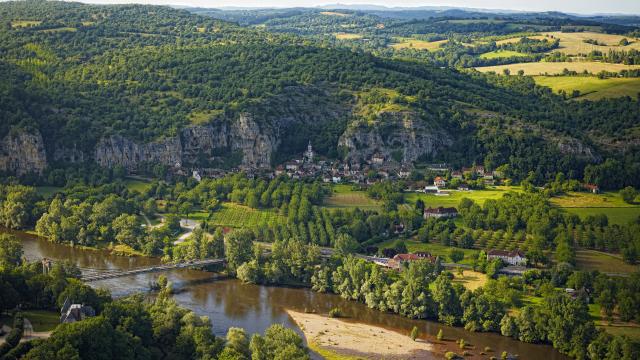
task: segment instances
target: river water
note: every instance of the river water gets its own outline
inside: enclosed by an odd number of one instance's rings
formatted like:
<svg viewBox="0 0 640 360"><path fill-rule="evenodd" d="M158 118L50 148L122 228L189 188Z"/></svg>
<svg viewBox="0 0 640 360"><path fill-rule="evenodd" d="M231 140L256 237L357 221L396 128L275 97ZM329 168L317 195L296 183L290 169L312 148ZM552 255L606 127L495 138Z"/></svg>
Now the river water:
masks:
<svg viewBox="0 0 640 360"><path fill-rule="evenodd" d="M464 338L466 343L475 345L475 349L484 349L487 345L497 352L490 354L498 357L503 350L518 355L520 359L564 360L568 359L549 346L524 343L492 333L472 333L460 328L450 327L430 321L411 320L397 315L382 313L355 302L345 300L336 295L317 293L310 290L280 287L272 287L244 284L234 279L213 280L213 274L197 270L179 269L166 273L167 278L172 282L176 291L174 297L179 304L211 319L214 333L223 337L230 326L243 327L249 333L263 332L270 324L279 323L298 330L295 324L286 313L286 308L301 311L312 310L325 315L332 307L339 307L349 320L379 326L405 334L409 333L414 326L418 327L423 338L433 341L439 329L443 329L445 338L454 339ZM161 263L157 258L115 256L104 250L89 250L57 244L23 233L14 233L22 240L25 256L28 260L38 260L44 257L56 260L73 260L80 268L107 269L130 269L142 266L150 266ZM94 282L90 285L109 289L114 296L120 296L149 289L149 284L155 280L158 274L141 274L125 277ZM479 350L473 352L478 355Z"/></svg>

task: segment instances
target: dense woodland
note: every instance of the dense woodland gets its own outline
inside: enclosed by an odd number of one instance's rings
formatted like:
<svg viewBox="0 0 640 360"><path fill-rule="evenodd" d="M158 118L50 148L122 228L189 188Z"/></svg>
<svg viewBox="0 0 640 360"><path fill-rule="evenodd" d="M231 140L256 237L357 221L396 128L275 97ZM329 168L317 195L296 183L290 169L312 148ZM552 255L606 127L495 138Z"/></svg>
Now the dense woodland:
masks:
<svg viewBox="0 0 640 360"><path fill-rule="evenodd" d="M533 171L539 185L562 169L571 178L583 179L586 165L597 166L609 158L621 165L609 177L637 187L639 176L637 152L607 146L618 140L627 141L625 130L637 124L637 99L624 98L594 102L566 102L564 98L538 86L528 77L507 77L440 69L441 64L433 59L428 66L413 61L384 59L356 49L328 46L320 40L251 29L173 9L138 6L101 7L66 3L26 2L2 3L0 19L5 25L0 31L0 64L4 81L0 84L3 118L8 119L0 125L0 136L21 130L42 132L49 155L70 148L90 155L101 136L120 135L140 142L176 135L184 126L219 121L235 121L240 112L250 112L263 127L273 126L276 118L328 109L334 116L327 121L301 122L284 129L276 160L285 159L300 152L306 144L299 139L311 139L321 155L339 159L338 139L350 122L363 120L356 108L363 91L379 88L396 90L401 97L378 99L388 103L399 103L431 126L455 135L456 144L423 161L446 161L456 165L483 163L491 169L508 163L514 180L523 180ZM563 137L574 138L593 148L597 156L589 157L560 151L555 140ZM555 46L554 40L522 40L518 43L500 46L533 53ZM19 27L15 19L42 19L40 23ZM63 158L51 158L52 168L64 168ZM449 46L464 51L476 51L453 41ZM515 125L527 125L530 131L519 131ZM402 97L414 99L409 103L402 103ZM489 121L481 114L493 114ZM487 49L497 49L494 42ZM599 186L610 186L604 180Z"/></svg>

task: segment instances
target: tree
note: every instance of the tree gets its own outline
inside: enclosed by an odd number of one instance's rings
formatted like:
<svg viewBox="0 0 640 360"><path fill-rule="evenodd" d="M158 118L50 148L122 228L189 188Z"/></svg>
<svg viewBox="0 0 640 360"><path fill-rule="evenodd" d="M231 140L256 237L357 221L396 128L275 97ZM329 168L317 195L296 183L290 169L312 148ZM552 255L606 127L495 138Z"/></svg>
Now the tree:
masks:
<svg viewBox="0 0 640 360"><path fill-rule="evenodd" d="M254 237L252 230L246 229L238 229L226 235L224 242L225 246L225 251L227 263L227 266L230 272L235 273L236 269L245 262L249 261L252 256L253 237Z"/></svg>
<svg viewBox="0 0 640 360"><path fill-rule="evenodd" d="M22 245L19 239L12 235L8 234L0 234L0 270L10 270L21 264L22 260L23 252Z"/></svg>
<svg viewBox="0 0 640 360"><path fill-rule="evenodd" d="M627 203L632 204L635 202L635 198L637 197L637 193L636 189L630 186L628 186L621 190L620 189L620 194L623 200Z"/></svg>
<svg viewBox="0 0 640 360"><path fill-rule="evenodd" d="M460 261L464 258L464 252L461 250L457 250L459 249L452 248L449 252L449 256L450 260L454 263L458 263Z"/></svg>
<svg viewBox="0 0 640 360"><path fill-rule="evenodd" d="M309 360L308 349L305 348L302 340L298 334L294 331L286 328L280 324L273 324L265 332L263 336L257 334L252 337L250 345L253 360Z"/></svg>
<svg viewBox="0 0 640 360"><path fill-rule="evenodd" d="M443 331L444 330L440 329L439 330L436 337L437 339L437 340L441 341L443 338Z"/></svg>
<svg viewBox="0 0 640 360"><path fill-rule="evenodd" d="M243 328L232 327L228 329L226 339L226 343L225 348L231 349L232 353L240 355L235 359L242 360L249 360L251 357L251 352L249 346L249 341Z"/></svg>
<svg viewBox="0 0 640 360"><path fill-rule="evenodd" d="M341 233L336 237L334 246L338 254L344 256L350 254L356 253L359 248L358 242L349 234Z"/></svg>
<svg viewBox="0 0 640 360"><path fill-rule="evenodd" d="M416 339L419 335L419 331L417 327L415 326L411 329L410 338L414 341L416 341Z"/></svg>

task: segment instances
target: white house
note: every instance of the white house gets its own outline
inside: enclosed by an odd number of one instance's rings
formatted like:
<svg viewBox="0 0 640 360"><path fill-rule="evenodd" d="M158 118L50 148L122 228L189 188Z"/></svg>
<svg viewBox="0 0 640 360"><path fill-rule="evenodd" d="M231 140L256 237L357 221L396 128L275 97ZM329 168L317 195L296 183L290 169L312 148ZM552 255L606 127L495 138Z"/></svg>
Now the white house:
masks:
<svg viewBox="0 0 640 360"><path fill-rule="evenodd" d="M510 251L502 250L490 250L487 254L487 260L500 259L506 263L510 265L522 266L526 266L527 262L527 259L523 253L519 250Z"/></svg>

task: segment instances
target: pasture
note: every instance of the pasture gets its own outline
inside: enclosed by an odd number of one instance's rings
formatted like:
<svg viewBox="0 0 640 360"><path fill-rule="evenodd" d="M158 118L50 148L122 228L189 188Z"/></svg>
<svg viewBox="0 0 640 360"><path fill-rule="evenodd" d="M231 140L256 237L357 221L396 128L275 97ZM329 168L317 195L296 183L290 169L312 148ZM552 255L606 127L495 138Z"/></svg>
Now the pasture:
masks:
<svg viewBox="0 0 640 360"><path fill-rule="evenodd" d="M432 42L410 38L402 37L397 37L393 39L398 42L397 43L389 45L396 50L408 48L420 50L434 51L439 49L442 45L448 42L448 40L430 41Z"/></svg>
<svg viewBox="0 0 640 360"><path fill-rule="evenodd" d="M581 96L577 97L576 100L598 100L604 98L611 98L623 96L630 96L635 97L640 90L640 79L636 78L616 78L600 79L594 76L535 76L534 79L537 85L549 87L555 92L564 91L570 95L574 89L580 91Z"/></svg>
<svg viewBox="0 0 640 360"><path fill-rule="evenodd" d="M576 250L576 264L577 268L588 271L597 270L606 273L633 273L639 271L640 267L636 265L632 265L624 262L619 255L611 254L593 250Z"/></svg>
<svg viewBox="0 0 640 360"><path fill-rule="evenodd" d="M35 332L42 332L51 331L57 327L60 323L60 315L58 312L54 312L42 310L30 310L28 311L23 311L22 313L24 317L30 321L32 325ZM0 318L0 324L5 324L11 327L13 326L13 318L3 314Z"/></svg>
<svg viewBox="0 0 640 360"><path fill-rule="evenodd" d="M564 208L565 211L578 215L582 219L586 218L587 216L601 214L607 215L610 224L626 224L639 218L640 216L640 207L621 207L617 208L613 207L605 207L601 208L595 207L573 207L569 208Z"/></svg>
<svg viewBox="0 0 640 360"><path fill-rule="evenodd" d="M551 203L552 203L560 207L637 207L635 206L624 202L618 192L607 192L596 194L585 192L569 192L560 196L556 196L551 199Z"/></svg>
<svg viewBox="0 0 640 360"><path fill-rule="evenodd" d="M426 207L436 207L440 206L447 207L457 207L457 206L462 198L468 198L481 205L488 199L499 199L506 193L510 191L521 191L520 187L498 186L494 188L483 190L460 191L454 190L450 191L449 196L441 196L432 194L418 193L409 193L405 194L405 199L409 204L414 205L417 200L420 199L424 202Z"/></svg>
<svg viewBox="0 0 640 360"><path fill-rule="evenodd" d="M497 50L495 51L489 52L481 54L480 57L482 59L493 59L500 58L521 57L526 57L530 55L528 54L510 50Z"/></svg>
<svg viewBox="0 0 640 360"><path fill-rule="evenodd" d="M223 203L220 209L212 213L210 219L210 225L234 228L254 228L257 226L264 224L273 224L283 219L277 212L270 210L255 209L245 206L233 203Z"/></svg>
<svg viewBox="0 0 640 360"><path fill-rule="evenodd" d="M525 75L549 75L562 74L565 69L582 73L586 71L590 73L596 74L602 71L619 72L623 70L640 69L640 65L629 65L595 62L579 62L543 62L521 63L512 64L481 67L476 67L476 70L483 72L494 72L499 74L503 73L504 69L508 69L512 75L517 74L519 70L523 70Z"/></svg>
<svg viewBox="0 0 640 360"><path fill-rule="evenodd" d="M325 199L323 206L329 208L356 208L372 210L379 209L379 203L375 200L368 197L365 191L353 190L351 185L340 184L332 187L333 193Z"/></svg>
<svg viewBox="0 0 640 360"><path fill-rule="evenodd" d="M458 275L457 271L452 271L454 278L452 281L454 283L458 283L464 286L467 290L473 291L485 285L488 280L488 276L482 273L470 270L463 270L463 275Z"/></svg>
<svg viewBox="0 0 640 360"><path fill-rule="evenodd" d="M11 28L15 29L20 28L31 27L40 25L43 21L35 20L13 20L15 21L11 21Z"/></svg>
<svg viewBox="0 0 640 360"><path fill-rule="evenodd" d="M361 34L343 33L336 33L334 34L333 34L336 39L341 40L354 40L361 39L363 36Z"/></svg>

